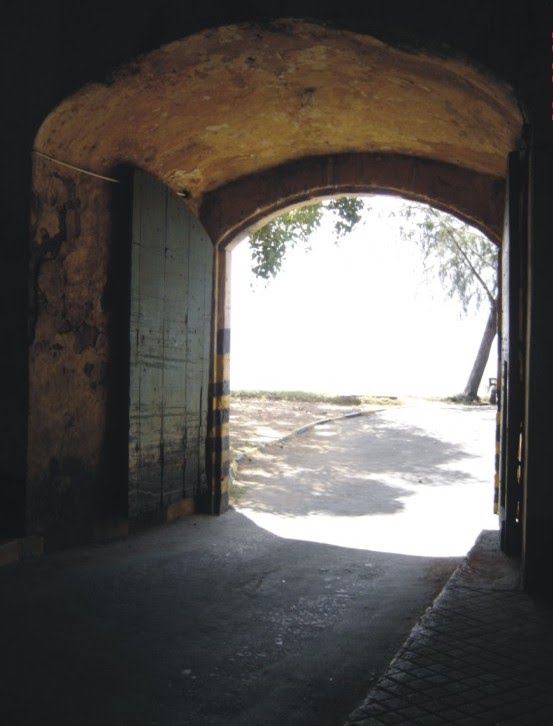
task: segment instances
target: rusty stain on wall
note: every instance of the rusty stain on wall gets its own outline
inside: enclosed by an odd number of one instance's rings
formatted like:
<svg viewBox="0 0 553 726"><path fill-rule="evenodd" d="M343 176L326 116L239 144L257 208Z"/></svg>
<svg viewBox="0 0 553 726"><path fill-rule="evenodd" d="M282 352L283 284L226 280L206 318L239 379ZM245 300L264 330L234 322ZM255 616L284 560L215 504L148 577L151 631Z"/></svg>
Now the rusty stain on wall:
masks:
<svg viewBox="0 0 553 726"><path fill-rule="evenodd" d="M30 333L29 470L28 483L29 503L28 521L31 531L42 532L60 528L60 520L75 533L81 527L83 537L87 529L82 520L94 517L96 493L93 482L102 465L107 396L104 382L109 359L108 317L101 303L107 279L111 220L104 182L67 170L61 171L45 160L34 158L35 200L32 223L30 294L31 320Z"/></svg>

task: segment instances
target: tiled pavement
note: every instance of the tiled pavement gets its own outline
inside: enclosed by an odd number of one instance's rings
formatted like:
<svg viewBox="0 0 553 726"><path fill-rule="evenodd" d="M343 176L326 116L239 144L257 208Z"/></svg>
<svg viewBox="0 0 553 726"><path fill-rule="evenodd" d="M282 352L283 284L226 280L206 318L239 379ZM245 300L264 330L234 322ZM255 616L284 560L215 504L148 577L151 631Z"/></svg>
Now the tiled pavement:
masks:
<svg viewBox="0 0 553 726"><path fill-rule="evenodd" d="M454 574L438 598L421 619L399 652L360 708L350 715L346 726L372 726L394 724L430 726L445 724L468 726L506 725L553 726L553 604L531 598L520 590L518 565L499 552L497 532L486 531L482 533L465 561Z"/></svg>

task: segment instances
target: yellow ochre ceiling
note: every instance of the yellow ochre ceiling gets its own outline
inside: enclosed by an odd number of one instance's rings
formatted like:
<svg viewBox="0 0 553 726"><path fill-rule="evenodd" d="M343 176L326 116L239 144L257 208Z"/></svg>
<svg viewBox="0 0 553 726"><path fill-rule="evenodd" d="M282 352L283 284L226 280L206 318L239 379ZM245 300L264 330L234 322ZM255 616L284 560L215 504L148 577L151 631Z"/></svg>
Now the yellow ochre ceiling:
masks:
<svg viewBox="0 0 553 726"><path fill-rule="evenodd" d="M263 26L242 24L208 30L161 47L118 69L108 83L91 83L61 103L45 120L36 138L35 149L58 160L99 174L108 174L121 162L145 169L190 198L191 205L198 206L204 193L231 181L303 157L356 152L398 153L440 161L504 178L507 153L514 148L522 121L510 88L465 61L394 48L371 37L301 21L286 20Z"/></svg>

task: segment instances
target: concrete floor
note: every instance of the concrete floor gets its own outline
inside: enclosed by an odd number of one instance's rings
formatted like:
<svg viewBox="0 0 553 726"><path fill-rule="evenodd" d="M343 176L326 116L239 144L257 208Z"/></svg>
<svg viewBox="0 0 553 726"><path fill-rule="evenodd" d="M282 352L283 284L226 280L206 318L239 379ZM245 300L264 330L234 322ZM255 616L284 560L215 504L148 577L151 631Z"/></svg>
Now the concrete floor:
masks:
<svg viewBox="0 0 553 726"><path fill-rule="evenodd" d="M461 558L457 557L409 555L279 536L263 528L236 509L219 518L194 516L119 542L57 553L0 570L0 614L3 625L0 643L4 667L0 685L0 723L8 725L153 726L238 725L339 726L362 699L404 641L416 621L433 600ZM341 437L335 437L344 466L361 466ZM314 449L314 462L320 462L320 451ZM285 512L285 519L295 520L294 512ZM327 514L333 509L327 497Z"/></svg>

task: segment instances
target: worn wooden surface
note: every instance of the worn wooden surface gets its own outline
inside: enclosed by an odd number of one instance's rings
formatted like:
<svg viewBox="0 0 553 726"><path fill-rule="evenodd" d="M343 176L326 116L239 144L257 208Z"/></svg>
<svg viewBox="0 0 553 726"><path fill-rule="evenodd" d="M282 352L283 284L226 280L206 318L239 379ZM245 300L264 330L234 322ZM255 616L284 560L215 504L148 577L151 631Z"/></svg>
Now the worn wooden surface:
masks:
<svg viewBox="0 0 553 726"><path fill-rule="evenodd" d="M205 443L207 432L207 399L211 310L212 245L205 232L179 199L160 183L142 172L136 172L133 212L132 278L130 343L131 347L129 460L129 516L133 518L155 514L182 497L194 496L205 484Z"/></svg>

